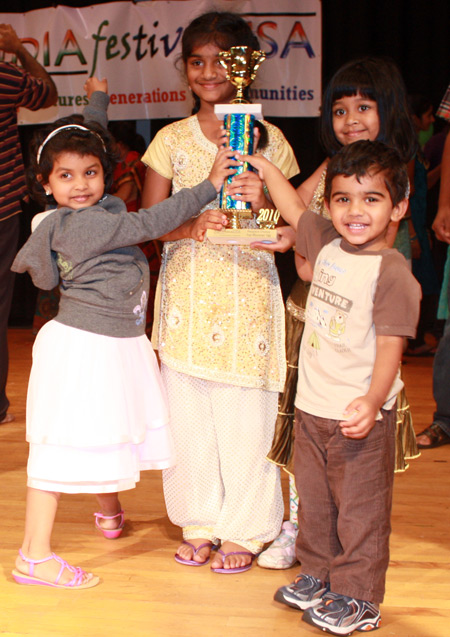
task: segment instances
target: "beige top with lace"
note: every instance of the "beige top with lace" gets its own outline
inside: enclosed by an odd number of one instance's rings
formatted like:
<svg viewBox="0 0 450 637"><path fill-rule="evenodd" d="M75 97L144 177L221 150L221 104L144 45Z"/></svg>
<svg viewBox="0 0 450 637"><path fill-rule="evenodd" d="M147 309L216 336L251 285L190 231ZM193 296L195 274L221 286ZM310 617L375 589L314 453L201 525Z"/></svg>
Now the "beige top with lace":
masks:
<svg viewBox="0 0 450 637"><path fill-rule="evenodd" d="M275 263L272 254L246 247L211 244L207 239L200 243L189 238L165 243L159 283L161 297L157 343L161 360L171 368L196 377L247 387L262 388L271 391L282 391L285 375L284 310ZM161 175L172 180L172 192L197 184L208 176L218 148L203 135L197 117L193 116L169 125L158 132L141 160ZM281 169L288 179L298 173L298 166L290 146L279 129L266 122L270 141L262 153ZM218 198L205 208L219 208Z"/></svg>

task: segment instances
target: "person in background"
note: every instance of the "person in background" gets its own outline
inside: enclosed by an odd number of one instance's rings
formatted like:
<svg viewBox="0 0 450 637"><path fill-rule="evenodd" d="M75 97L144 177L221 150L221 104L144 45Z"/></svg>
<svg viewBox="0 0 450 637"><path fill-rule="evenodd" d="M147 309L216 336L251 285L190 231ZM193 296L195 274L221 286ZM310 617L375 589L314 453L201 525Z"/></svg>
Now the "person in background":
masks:
<svg viewBox="0 0 450 637"><path fill-rule="evenodd" d="M448 244L438 239L432 228L439 206L439 198L441 182L440 179L440 172L445 143L450 127L450 123L441 117L437 117L434 134L425 145L423 151L426 159L429 165L429 170L439 169L439 178L434 185L430 185L427 195L427 226L430 230L431 247L434 264L441 288L442 288L443 278L448 248ZM441 320L439 306L438 305L438 321L434 335L438 343L443 331L445 320Z"/></svg>
<svg viewBox="0 0 450 637"><path fill-rule="evenodd" d="M15 55L21 67L4 61L0 62L0 145L1 151L0 176L0 424L12 422L15 416L7 411L10 404L6 394L6 387L8 372L8 353L7 330L14 283L14 275L10 268L17 250L19 231L19 215L22 211L21 200L26 196L26 187L22 153L19 139L17 121L17 110L21 107L35 111L55 105L57 98L57 91L52 79L38 61L34 59L21 42L12 26L8 24L0 24L0 50Z"/></svg>
<svg viewBox="0 0 450 637"><path fill-rule="evenodd" d="M114 139L119 153L119 161L114 172L111 193L125 201L128 211L136 211L140 208L142 191L145 178L146 167L140 159L145 152L146 146L143 137L136 132L136 121L113 121L109 123L108 128ZM156 240L146 242L139 246L146 255L150 271L150 287L146 321L146 333L150 338L152 332L155 294L161 261L161 243Z"/></svg>
<svg viewBox="0 0 450 637"><path fill-rule="evenodd" d="M425 338L426 332L433 332L436 321L436 312L440 287L431 252L430 229L427 225L427 192L438 180L440 176L440 165L430 171L429 167L422 150L418 148L416 155L408 164L408 171L411 189L409 201L409 219L402 223L408 223L408 238L411 246L412 272L422 286L422 296L420 316L416 338L409 340L405 355L412 356L424 356L433 354L433 346L426 342ZM420 131L428 130L434 119L431 101L422 95L415 94L410 96L408 101L417 137ZM399 249L398 242L400 231L393 246Z"/></svg>
<svg viewBox="0 0 450 637"><path fill-rule="evenodd" d="M450 247L448 251L440 302L445 312L446 323L443 335L439 342L434 360L433 371L433 392L436 403L436 411L434 412L432 424L417 435L417 444L420 449L429 449L444 445L450 444L450 394L448 390L448 384L450 376L450 257ZM433 229L438 239L450 245L450 135L447 135L442 158L441 169L441 184L439 198L439 208L433 224ZM450 84L437 112L438 116L449 122L450 118Z"/></svg>
<svg viewBox="0 0 450 637"><path fill-rule="evenodd" d="M136 132L136 122L129 120L124 121L111 121L108 125L108 129L114 139L119 155L119 160L114 171L111 193L120 198L124 201L129 211L137 211L140 207L141 198L145 175L146 166L140 161L141 156L145 153L146 147L143 137Z"/></svg>

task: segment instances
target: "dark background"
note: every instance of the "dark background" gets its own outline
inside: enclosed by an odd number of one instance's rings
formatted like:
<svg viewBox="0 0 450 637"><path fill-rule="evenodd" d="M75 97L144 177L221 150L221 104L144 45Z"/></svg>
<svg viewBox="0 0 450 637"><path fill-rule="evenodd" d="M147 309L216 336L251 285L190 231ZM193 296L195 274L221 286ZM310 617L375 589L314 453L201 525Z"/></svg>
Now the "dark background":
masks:
<svg viewBox="0 0 450 637"><path fill-rule="evenodd" d="M430 98L436 109L450 81L450 0L322 0L322 84L324 88L329 79L342 64L354 58L370 54L389 56L398 64L404 78L408 92L422 94ZM302 170L301 180L307 177L323 159L323 153L318 142L317 118L267 118L283 130L293 148ZM15 325L31 323L34 309L35 293L30 283L22 275L17 278L16 289L10 323ZM83 7L104 2L70 1L59 3L42 0L15 0L13 8L5 8L5 0L0 1L0 11L21 12L62 4L72 7ZM23 241L30 226L29 218L35 213L32 206L23 217ZM170 120L152 120L151 131L152 136ZM282 254L280 266L286 273L293 272L291 263L282 263L285 258ZM292 283L287 273L284 277L284 286L287 291ZM31 131L21 132L25 147ZM296 8L297 0L292 0L292 6Z"/></svg>
<svg viewBox="0 0 450 637"><path fill-rule="evenodd" d="M345 62L353 58L369 54L390 56L399 66L409 92L423 94L430 98L436 109L450 81L450 0L322 0L323 43L322 60L323 87L335 71ZM322 157L317 141L317 118L273 118L273 122L283 130L294 148L305 177L316 167ZM104 2L70 1L60 3L43 0L14 0L14 8L7 7L9 12L22 12L62 4L73 7L83 7ZM156 132L159 122L152 121L152 135ZM1 0L0 7L5 11L6 0ZM296 0L292 0L293 8L300 4Z"/></svg>

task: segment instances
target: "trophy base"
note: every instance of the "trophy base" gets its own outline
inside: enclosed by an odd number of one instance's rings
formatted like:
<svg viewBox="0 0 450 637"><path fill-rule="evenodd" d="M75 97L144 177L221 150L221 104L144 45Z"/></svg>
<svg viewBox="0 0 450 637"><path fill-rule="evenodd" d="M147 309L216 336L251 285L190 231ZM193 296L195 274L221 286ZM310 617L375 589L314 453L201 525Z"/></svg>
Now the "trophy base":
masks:
<svg viewBox="0 0 450 637"><path fill-rule="evenodd" d="M262 229L248 228L246 229L233 229L215 230L207 229L206 236L208 240L215 244L242 245L249 245L256 242L261 242L269 244L277 242L277 229Z"/></svg>

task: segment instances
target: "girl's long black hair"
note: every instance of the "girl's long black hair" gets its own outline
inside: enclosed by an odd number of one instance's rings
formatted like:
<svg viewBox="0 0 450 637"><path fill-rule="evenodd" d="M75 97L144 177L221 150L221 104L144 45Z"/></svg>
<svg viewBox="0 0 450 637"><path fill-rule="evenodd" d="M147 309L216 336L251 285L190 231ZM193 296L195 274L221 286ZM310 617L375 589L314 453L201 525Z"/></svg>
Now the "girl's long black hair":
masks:
<svg viewBox="0 0 450 637"><path fill-rule="evenodd" d="M323 98L321 117L321 141L328 155L333 156L342 146L335 136L333 128L333 105L339 99L345 96L353 96L359 94L376 102L379 116L380 128L377 140L385 143L396 149L405 163L409 162L414 156L417 150L417 138L408 105L405 86L399 70L395 63L387 58L369 56L350 61L341 67L332 77L325 90Z"/></svg>

